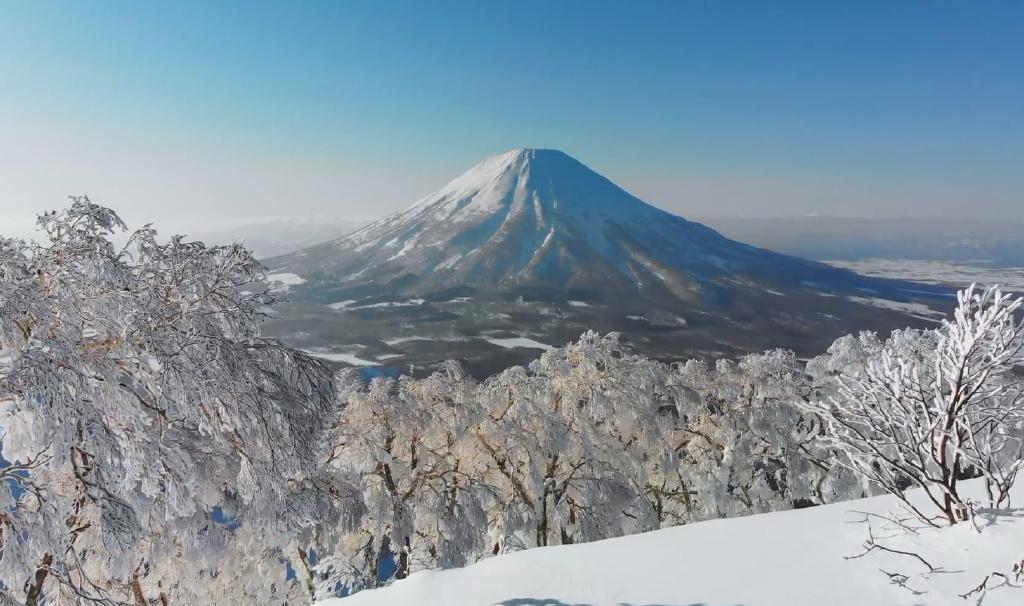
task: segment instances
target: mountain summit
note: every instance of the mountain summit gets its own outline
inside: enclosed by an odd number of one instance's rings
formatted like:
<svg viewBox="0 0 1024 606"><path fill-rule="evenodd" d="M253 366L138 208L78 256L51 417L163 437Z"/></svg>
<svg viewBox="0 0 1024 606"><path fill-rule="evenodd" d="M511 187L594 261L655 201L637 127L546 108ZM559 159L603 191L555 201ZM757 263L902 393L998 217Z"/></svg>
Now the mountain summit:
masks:
<svg viewBox="0 0 1024 606"><path fill-rule="evenodd" d="M531 333L556 344L578 336L582 329L617 330L641 341L645 351L662 349L655 340L687 344L672 355L733 353L773 345L820 352L824 339L857 328L906 326L906 295L897 284L867 278L823 264L762 250L724 237L712 229L647 204L563 152L549 149L519 149L489 157L414 205L338 239L268 261L275 272L299 275L305 281L291 291L294 298L351 314L356 311L399 327L440 323L448 333L505 330L522 337L522 326L535 326ZM849 296L866 294L902 302L883 309L852 304ZM833 330L820 330L822 324L835 325Z"/></svg>

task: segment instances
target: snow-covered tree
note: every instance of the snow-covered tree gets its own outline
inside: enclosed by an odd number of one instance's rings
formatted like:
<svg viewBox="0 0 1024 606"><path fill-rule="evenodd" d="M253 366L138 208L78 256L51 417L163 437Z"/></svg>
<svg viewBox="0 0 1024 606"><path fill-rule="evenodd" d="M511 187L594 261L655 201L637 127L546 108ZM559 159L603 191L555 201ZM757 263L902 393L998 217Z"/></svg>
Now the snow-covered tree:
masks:
<svg viewBox="0 0 1024 606"><path fill-rule="evenodd" d="M11 464L0 471L0 588L24 604L131 603L271 603L288 593L282 550L293 534L325 512L308 495L302 480L314 473L321 421L335 406L330 370L309 357L258 336L260 309L270 301L264 293L243 290L262 279L261 266L240 245L210 247L176 237L162 244L148 226L131 234L125 246L116 248L110 236L126 227L114 212L77 197L67 210L39 217L46 240L41 244L0 238L0 426L3 458ZM230 511L233 519L215 520L214 507Z"/></svg>
<svg viewBox="0 0 1024 606"><path fill-rule="evenodd" d="M814 416L803 413L797 405L813 397L816 389L790 351L775 350L746 356L737 363L721 359L711 368L704 361L692 360L674 367L679 381L692 396L675 431L682 456L680 467L691 489L688 514L680 521L694 521L711 517L728 517L852 498L863 495L863 487L854 477L831 464L830 454L815 443L814 439L821 427Z"/></svg>
<svg viewBox="0 0 1024 606"><path fill-rule="evenodd" d="M484 382L487 414L478 438L493 482L503 487L504 501L515 505L503 512L499 532L505 549L589 541L657 528L655 512L648 502L636 497L646 486L644 459L667 451L667 443L652 447L662 437L656 429L658 377L650 371L660 365L624 352L615 335L603 337L589 331L578 341L556 351L546 353L528 369L510 369Z"/></svg>
<svg viewBox="0 0 1024 606"><path fill-rule="evenodd" d="M414 569L459 566L472 561L482 548L487 524L479 495L487 489L473 469L475 448L472 432L476 406L473 396L477 385L453 363L447 363L444 369L420 381L406 376L398 380L377 378L364 389L353 374L347 371L338 381L344 404L330 432L324 456L325 472L349 479L358 487L365 512L358 526L350 529L320 528L312 540L312 548L323 555L316 567L320 594L329 595L341 590L349 592L376 585L392 577L402 578Z"/></svg>
<svg viewBox="0 0 1024 606"><path fill-rule="evenodd" d="M790 352L777 351L746 357L738 364L722 361L712 368L695 361L673 367L626 351L615 335L584 334L578 341L544 354L527 368L513 367L478 383L449 363L428 378L377 379L365 386L349 371L337 379L341 401L323 457L327 473L358 485L366 512L355 529L318 528L309 547L320 557L310 571L320 597L374 586L422 568L459 566L499 553L539 546L590 541L711 518L774 510L861 495L864 487L849 473L828 464L828 454L808 438L821 429L815 416L802 413L792 401L810 398L811 384Z"/></svg>
<svg viewBox="0 0 1024 606"><path fill-rule="evenodd" d="M1023 301L992 287L979 292L974 286L959 292L954 316L935 331L897 331L884 344L865 336L867 357L853 355L849 361L835 365L836 389L831 397L802 404L807 412L821 416L828 427L820 442L838 452L840 463L899 498L924 522L953 524L971 518L974 508L958 491L958 482L968 477L982 476L988 486L990 507L1006 506L1010 489L1024 461L1024 403L1020 378L1014 376L1014 366L1022 362L1021 338L1024 326L1015 316ZM912 486L923 490L940 515L934 515L907 502L905 490ZM833 357L850 354L852 342L848 339L833 352ZM818 361L815 367L828 369L829 361Z"/></svg>

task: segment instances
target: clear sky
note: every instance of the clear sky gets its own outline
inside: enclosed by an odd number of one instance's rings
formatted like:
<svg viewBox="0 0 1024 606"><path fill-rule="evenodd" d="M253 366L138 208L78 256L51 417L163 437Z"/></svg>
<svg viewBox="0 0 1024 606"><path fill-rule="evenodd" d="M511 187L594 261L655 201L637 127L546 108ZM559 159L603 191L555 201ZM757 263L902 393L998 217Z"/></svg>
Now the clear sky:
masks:
<svg viewBox="0 0 1024 606"><path fill-rule="evenodd" d="M409 205L486 155L518 147L551 147L564 150L650 202L685 216L770 216L804 214L979 217L1024 220L1024 2L600 2L519 0L512 2L5 2L0 13L0 226L63 204L66 194L87 193L135 221L145 219L176 229L261 217L319 213L342 216L374 216Z"/></svg>

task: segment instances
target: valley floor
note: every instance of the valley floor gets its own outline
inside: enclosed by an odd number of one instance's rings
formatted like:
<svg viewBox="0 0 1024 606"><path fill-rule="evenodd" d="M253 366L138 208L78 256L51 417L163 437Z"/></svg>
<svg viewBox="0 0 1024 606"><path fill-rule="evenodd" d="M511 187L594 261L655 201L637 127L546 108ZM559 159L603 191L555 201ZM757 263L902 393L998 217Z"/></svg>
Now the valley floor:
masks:
<svg viewBox="0 0 1024 606"><path fill-rule="evenodd" d="M1024 605L1024 577L1017 583L1009 570L1024 557L1024 509L980 515L981 534L966 524L944 529L923 529L916 535L893 529L889 523L872 516L871 527L877 542L893 549L917 553L939 570L932 573L914 557L874 551L854 560L844 557L862 554L867 533L866 513L881 515L900 511L896 499L886 496L807 509L712 521L594 543L535 549L492 558L463 569L419 572L386 588L359 593L351 597L323 602L319 606L740 606L845 606L978 605L978 595L961 598L993 571L1007 573L1013 585L990 589L980 603L986 606ZM905 587L893 583L883 571L908 575ZM1024 502L1024 485L1015 488L1015 503ZM980 498L984 487L972 482L969 492ZM1002 580L995 577L988 585L992 588Z"/></svg>

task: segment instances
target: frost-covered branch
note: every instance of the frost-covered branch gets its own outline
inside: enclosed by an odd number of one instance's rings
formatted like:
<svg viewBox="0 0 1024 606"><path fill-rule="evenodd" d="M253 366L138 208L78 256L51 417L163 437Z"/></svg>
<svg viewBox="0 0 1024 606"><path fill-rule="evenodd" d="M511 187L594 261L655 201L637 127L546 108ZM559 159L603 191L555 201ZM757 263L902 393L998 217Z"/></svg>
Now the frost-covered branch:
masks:
<svg viewBox="0 0 1024 606"><path fill-rule="evenodd" d="M800 404L808 412L822 417L827 429L819 442L839 452L839 463L900 498L919 519L932 525L973 519L974 506L961 496L957 484L966 477L984 477L991 507L1008 506L1009 490L1022 466L1024 414L1019 381L1013 375L1013 367L1021 362L1021 338L1024 327L1016 316L1023 301L993 287L980 292L973 287L960 292L954 316L933 333L901 332L880 345L861 366L841 368L836 379L837 388L830 398ZM905 488L920 488L938 515L933 515L906 499Z"/></svg>
<svg viewBox="0 0 1024 606"><path fill-rule="evenodd" d="M3 458L11 464L1 468L0 585L27 603L142 603L166 598L173 603L230 603L232 595L245 595L255 603L266 603L287 590L278 554L316 513L294 516L306 496L288 486L287 479L314 474L322 419L336 406L331 373L322 363L259 336L260 310L270 301L266 293L247 285L262 280L262 267L242 246L208 246L176 237L161 243L149 226L131 234L125 246L113 246L112 235L127 228L114 212L79 197L64 211L43 215L38 222L47 239L42 244L0 238L0 401ZM213 508L236 505L236 530L211 521ZM252 567L270 564L279 571L250 574ZM260 528L258 542L245 536Z"/></svg>

